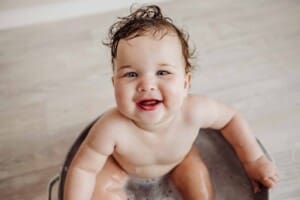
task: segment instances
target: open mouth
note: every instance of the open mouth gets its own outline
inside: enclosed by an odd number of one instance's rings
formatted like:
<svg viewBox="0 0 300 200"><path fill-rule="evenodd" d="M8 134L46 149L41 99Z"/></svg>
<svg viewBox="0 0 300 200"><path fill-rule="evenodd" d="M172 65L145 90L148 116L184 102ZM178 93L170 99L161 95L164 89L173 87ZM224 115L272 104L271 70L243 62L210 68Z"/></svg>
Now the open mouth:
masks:
<svg viewBox="0 0 300 200"><path fill-rule="evenodd" d="M160 100L153 99L149 99L147 100L143 100L138 102L137 104L139 107L140 108L143 110L149 111L154 110L155 110L162 101Z"/></svg>

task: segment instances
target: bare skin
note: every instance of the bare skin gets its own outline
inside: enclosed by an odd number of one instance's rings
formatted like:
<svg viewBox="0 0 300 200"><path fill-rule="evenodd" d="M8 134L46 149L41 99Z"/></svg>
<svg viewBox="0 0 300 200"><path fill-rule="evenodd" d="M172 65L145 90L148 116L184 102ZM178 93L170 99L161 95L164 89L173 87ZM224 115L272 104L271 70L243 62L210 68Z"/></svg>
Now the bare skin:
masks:
<svg viewBox="0 0 300 200"><path fill-rule="evenodd" d="M210 179L208 171L197 150L194 146L188 154L181 163L176 166L170 173L170 178L181 194L183 199L190 200L213 200L214 198L213 188ZM103 168L99 174L97 175L95 188L92 199L121 200L126 200L126 195L124 191L124 186L129 177L129 176L119 165L114 159L113 157L109 157ZM196 184L198 188L194 190ZM185 189L189 188L190 190Z"/></svg>
<svg viewBox="0 0 300 200"><path fill-rule="evenodd" d="M99 174L97 175L95 187L92 200L102 199L109 200L126 200L126 195L123 189L123 188L126 183L128 178L128 174L122 169L114 159L113 157L109 157L103 168Z"/></svg>
<svg viewBox="0 0 300 200"><path fill-rule="evenodd" d="M171 176L179 190L185 199L191 199L193 194L194 199L212 199L206 196L213 197L212 189L207 169L194 148L190 150L194 139L197 135L197 131L190 140L186 140L184 134L173 134L175 129L179 129L180 126L174 126L169 133L164 133L164 137L152 135L144 135L150 133L145 133L141 132L133 135L130 130L123 129L124 135L120 136L119 144L112 156L113 156L122 167L109 165L105 164L104 169L98 174L96 187L98 192L93 195L94 198L116 199L116 194L121 199L126 199L124 192L120 189L124 186L124 181L117 182L112 178L118 176L124 177L127 173L131 176L135 176L147 178L155 178L166 174L176 166L177 166L172 172ZM118 117L114 115L116 111L112 111L111 117L118 120ZM108 185L112 186L112 189L108 189L102 185ZM180 145L182 147L176 150L172 147ZM183 187L187 185L191 186L194 184L200 187ZM132 122L128 121L129 124L125 127L133 126ZM160 159L149 165L153 159ZM191 188L185 192L184 188ZM182 150L181 156L177 154ZM106 169L108 165L111 169ZM119 165L114 162L111 164ZM122 146L128 147L123 149ZM115 174L123 174L122 176ZM104 190L99 188L106 188Z"/></svg>
<svg viewBox="0 0 300 200"><path fill-rule="evenodd" d="M214 194L212 185L208 171L196 148L197 147L193 147L186 157L176 168L172 170L171 175L171 179L174 184L177 188L181 195L184 200L214 200Z"/></svg>
<svg viewBox="0 0 300 200"><path fill-rule="evenodd" d="M273 163L267 160L258 146L249 126L242 116L232 108L201 95L188 94L191 78L190 74L185 72L185 63L182 55L181 44L175 34L169 33L163 37L155 37L151 33L128 40L119 40L117 57L114 61L114 69L113 82L117 106L104 114L93 127L72 162L67 176L64 195L66 200L109 199L111 194L111 199L125 199L124 193L120 189L129 175L144 178L156 178L172 172L171 177L184 199L213 199L212 188L207 170L199 155L192 147L198 133L199 128L210 128L220 130L224 136L234 148L245 169L253 183L258 181L268 187L274 187L278 179L277 170ZM194 179L190 179L192 174Z"/></svg>

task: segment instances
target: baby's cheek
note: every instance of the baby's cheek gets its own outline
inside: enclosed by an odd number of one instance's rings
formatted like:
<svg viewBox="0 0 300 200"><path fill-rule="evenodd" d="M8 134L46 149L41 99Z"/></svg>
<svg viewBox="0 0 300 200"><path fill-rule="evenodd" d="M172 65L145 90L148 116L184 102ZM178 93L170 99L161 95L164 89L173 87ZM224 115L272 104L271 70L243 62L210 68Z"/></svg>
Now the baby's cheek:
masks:
<svg viewBox="0 0 300 200"><path fill-rule="evenodd" d="M126 88L118 86L116 87L115 88L115 97L118 99L122 99L126 97L126 90L127 92Z"/></svg>
<svg viewBox="0 0 300 200"><path fill-rule="evenodd" d="M174 90L170 91L170 93L168 101L170 106L175 107L180 107L182 104L183 100L185 96L185 93L181 90L179 89L175 90L177 89L172 89Z"/></svg>
<svg viewBox="0 0 300 200"><path fill-rule="evenodd" d="M116 92L115 90L115 99L118 106L124 106L126 102L126 95L123 93L117 90Z"/></svg>

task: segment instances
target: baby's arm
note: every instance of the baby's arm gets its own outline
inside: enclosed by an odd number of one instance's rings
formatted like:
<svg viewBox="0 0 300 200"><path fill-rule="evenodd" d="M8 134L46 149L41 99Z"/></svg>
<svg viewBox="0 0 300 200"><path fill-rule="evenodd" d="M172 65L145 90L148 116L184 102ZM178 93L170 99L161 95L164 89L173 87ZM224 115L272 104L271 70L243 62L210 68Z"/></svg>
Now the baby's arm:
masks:
<svg viewBox="0 0 300 200"><path fill-rule="evenodd" d="M109 155L113 154L114 145L113 140L105 135L100 129L97 125L93 127L87 138L81 146L78 151L74 158L67 174L66 184L64 190L64 200L83 200L92 199L92 197L96 181L96 177L98 173L103 167Z"/></svg>
<svg viewBox="0 0 300 200"><path fill-rule="evenodd" d="M255 138L248 124L244 118L239 113L235 111L230 111L233 113L231 118L225 126L220 129L225 138L231 143L242 163L248 175L251 179L255 192L259 190L259 185L255 182L257 181L270 188L275 186L278 179L277 169L275 165L269 160L266 157L257 143ZM219 112L222 112L222 104L219 108ZM222 117L222 114L219 114L219 117Z"/></svg>
<svg viewBox="0 0 300 200"><path fill-rule="evenodd" d="M190 96L192 105L194 105L193 110L197 112L197 116L200 121L202 128L209 128L221 130L222 134L226 139L233 147L244 166L247 173L253 182L258 181L268 187L272 187L276 184L278 177L276 168L274 164L265 157L261 149L257 143L256 139L251 130L248 124L241 114L232 108L220 103L202 96ZM254 184L254 189L257 190L257 184Z"/></svg>

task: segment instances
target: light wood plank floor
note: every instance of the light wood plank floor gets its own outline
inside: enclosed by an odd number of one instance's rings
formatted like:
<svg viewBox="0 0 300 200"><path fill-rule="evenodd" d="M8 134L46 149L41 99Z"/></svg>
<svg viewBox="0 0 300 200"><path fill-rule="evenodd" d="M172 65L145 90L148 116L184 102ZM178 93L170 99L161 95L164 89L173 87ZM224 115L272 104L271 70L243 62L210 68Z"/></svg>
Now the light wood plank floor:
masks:
<svg viewBox="0 0 300 200"><path fill-rule="evenodd" d="M100 42L106 37L107 29L117 17L129 13L128 9L120 11L52 23L0 31L0 199L21 200L38 200L46 198L46 186L51 177L57 173L68 148L78 133L91 121L109 107L114 105L113 93L110 79L111 71L109 52ZM194 74L191 92L205 94L234 106L240 110L249 121L256 135L269 150L278 166L281 174L281 181L271 193L271 200L293 200L300 199L300 52L300 0L255 0L251 1L225 0L194 0L180 1L160 4L168 15L174 18L175 22L187 30L191 36L191 41L197 48L197 61L198 69Z"/></svg>

